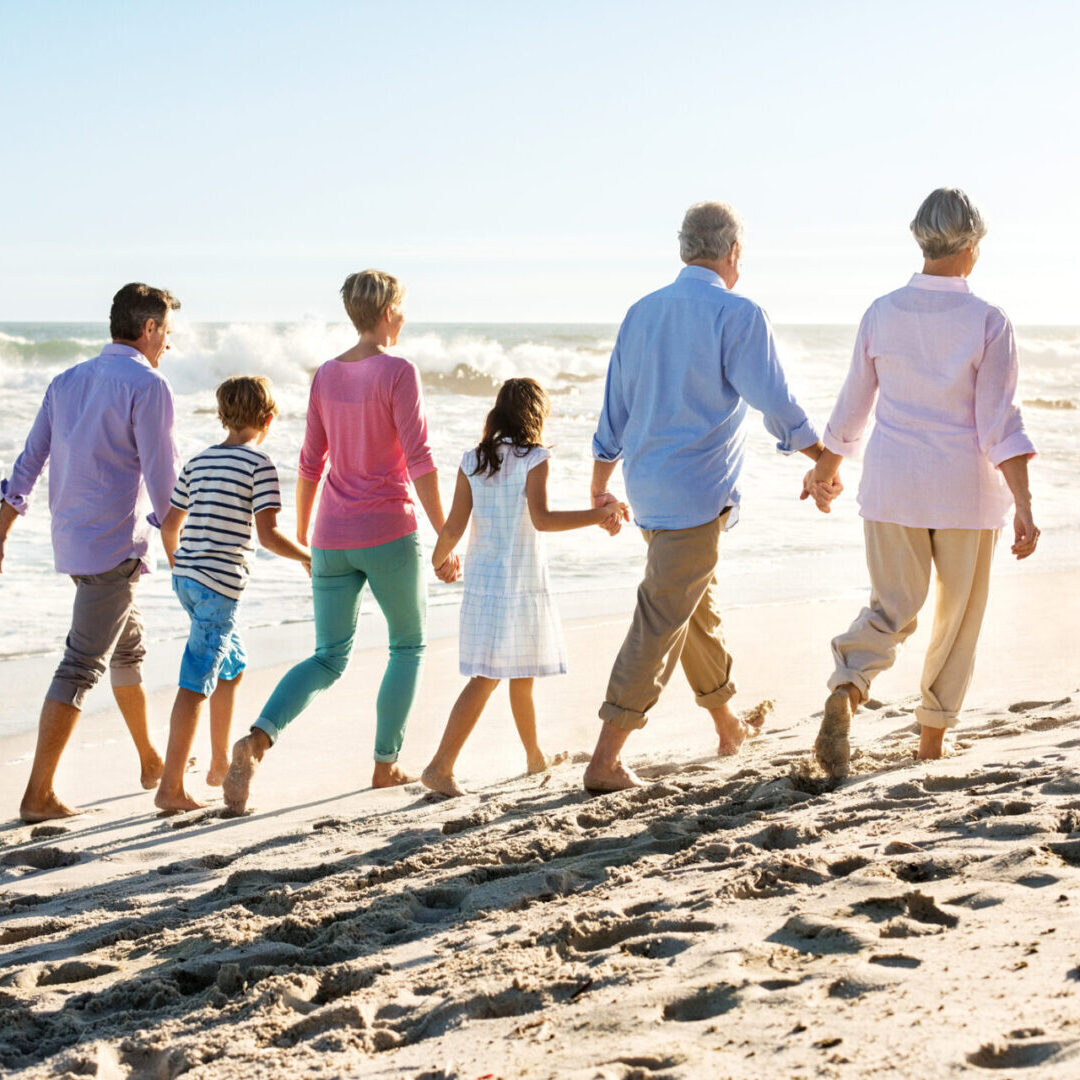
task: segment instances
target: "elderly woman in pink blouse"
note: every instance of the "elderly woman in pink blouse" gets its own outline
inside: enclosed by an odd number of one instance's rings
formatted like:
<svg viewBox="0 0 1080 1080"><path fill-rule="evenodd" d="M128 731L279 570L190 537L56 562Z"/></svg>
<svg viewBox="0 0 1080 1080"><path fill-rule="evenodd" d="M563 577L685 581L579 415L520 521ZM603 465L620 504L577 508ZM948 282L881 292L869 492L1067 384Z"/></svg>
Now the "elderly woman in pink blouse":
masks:
<svg viewBox="0 0 1080 1080"><path fill-rule="evenodd" d="M965 192L944 187L929 194L910 225L926 262L905 286L874 301L861 321L850 370L823 437L826 450L807 477L806 491L823 511L840 489L837 473L843 457L856 453L872 409L876 421L867 445L858 495L871 583L871 599L846 632L832 640L835 668L815 749L816 759L829 775L843 778L849 770L849 725L855 708L868 698L872 678L892 665L897 647L913 632L935 567L938 583L934 623L921 682L919 759L942 756L944 732L956 724L973 669L976 646L987 599L991 563L998 532L1013 508L1015 558L1032 555L1040 535L1032 516L1026 463L1035 452L1015 401L1017 361L1013 329L1003 311L972 294L966 280L975 265L986 226Z"/></svg>
<svg viewBox="0 0 1080 1080"><path fill-rule="evenodd" d="M389 624L389 657L376 702L373 787L400 785L412 780L396 763L418 684L425 646L425 572L410 481L436 534L446 524L430 445L419 374L413 364L392 352L404 323L404 288L396 278L378 270L350 274L341 290L344 306L360 337L355 346L319 367L312 382L297 485L297 537L305 545L319 481L326 472L311 544L316 651L289 671L279 683L247 735L236 743L223 790L227 807L237 813L245 808L255 767L291 721L344 673L352 649L362 593L368 586ZM438 572L443 581L454 580L460 573L456 557Z"/></svg>

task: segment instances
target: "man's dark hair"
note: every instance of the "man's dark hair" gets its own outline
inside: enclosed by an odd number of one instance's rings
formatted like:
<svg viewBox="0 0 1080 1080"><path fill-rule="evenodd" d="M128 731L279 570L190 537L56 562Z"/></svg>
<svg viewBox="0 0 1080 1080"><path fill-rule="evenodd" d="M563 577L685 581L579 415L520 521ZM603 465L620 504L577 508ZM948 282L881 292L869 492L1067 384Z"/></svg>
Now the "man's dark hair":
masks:
<svg viewBox="0 0 1080 1080"><path fill-rule="evenodd" d="M169 310L180 309L181 303L167 290L153 287L140 283L129 283L120 289L114 296L110 314L110 331L113 341L136 341L142 334L146 321L153 318L159 325L163 323Z"/></svg>

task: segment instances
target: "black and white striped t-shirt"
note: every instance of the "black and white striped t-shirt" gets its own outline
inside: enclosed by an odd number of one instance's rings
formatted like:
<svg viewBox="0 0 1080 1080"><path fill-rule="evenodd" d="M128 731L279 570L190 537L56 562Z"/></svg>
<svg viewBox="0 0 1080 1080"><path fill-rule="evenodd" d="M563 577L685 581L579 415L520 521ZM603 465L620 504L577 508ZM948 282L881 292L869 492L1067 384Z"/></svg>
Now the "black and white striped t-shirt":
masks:
<svg viewBox="0 0 1080 1080"><path fill-rule="evenodd" d="M274 464L264 452L248 445L215 445L192 457L181 471L171 498L172 505L187 512L178 549L175 553L174 575L192 579L231 599L239 599L247 580L249 569L246 556L255 550L251 539L254 514L267 509L279 509L281 505L278 475Z"/></svg>

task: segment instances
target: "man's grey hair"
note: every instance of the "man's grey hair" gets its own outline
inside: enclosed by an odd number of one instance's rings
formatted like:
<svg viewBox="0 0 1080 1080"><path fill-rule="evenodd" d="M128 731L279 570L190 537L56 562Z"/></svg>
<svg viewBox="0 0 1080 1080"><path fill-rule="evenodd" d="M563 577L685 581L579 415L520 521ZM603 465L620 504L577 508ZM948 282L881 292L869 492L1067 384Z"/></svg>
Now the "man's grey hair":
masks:
<svg viewBox="0 0 1080 1080"><path fill-rule="evenodd" d="M976 244L986 235L987 227L981 215L967 194L959 188L938 188L923 201L910 225L910 229L926 259L938 259L958 254L971 244Z"/></svg>
<svg viewBox="0 0 1080 1080"><path fill-rule="evenodd" d="M736 243L741 241L743 233L742 220L730 204L707 201L692 205L685 214L679 234L681 259L686 263L702 260L717 260L725 258Z"/></svg>

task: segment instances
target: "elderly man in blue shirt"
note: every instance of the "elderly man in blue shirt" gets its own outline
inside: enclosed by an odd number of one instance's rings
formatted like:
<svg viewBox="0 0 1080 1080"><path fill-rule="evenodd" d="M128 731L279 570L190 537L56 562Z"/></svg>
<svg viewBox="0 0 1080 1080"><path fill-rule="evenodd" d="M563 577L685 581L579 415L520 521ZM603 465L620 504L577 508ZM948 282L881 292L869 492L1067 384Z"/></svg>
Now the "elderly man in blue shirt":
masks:
<svg viewBox="0 0 1080 1080"><path fill-rule="evenodd" d="M744 457L744 422L749 406L759 410L781 453L801 452L816 462L823 448L816 432L788 389L766 314L754 302L731 291L739 277L742 225L737 213L727 204L704 201L687 210L679 236L683 269L673 283L637 301L622 322L608 370L603 408L593 442L593 505L613 500L606 487L618 461L622 459L627 498L649 549L631 627L616 659L600 714L604 724L583 781L588 791L607 792L639 786L640 780L619 758L630 732L641 727L680 660L697 701L712 716L722 755L734 754L760 724L743 722L732 710L732 662L722 638L716 571L721 533L736 524L740 495L738 483Z"/></svg>

